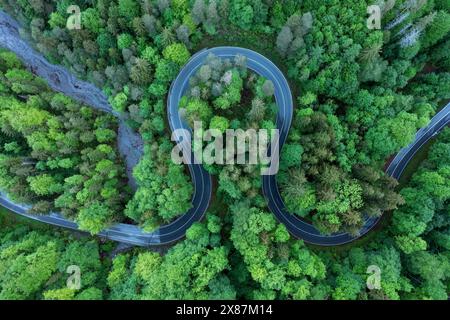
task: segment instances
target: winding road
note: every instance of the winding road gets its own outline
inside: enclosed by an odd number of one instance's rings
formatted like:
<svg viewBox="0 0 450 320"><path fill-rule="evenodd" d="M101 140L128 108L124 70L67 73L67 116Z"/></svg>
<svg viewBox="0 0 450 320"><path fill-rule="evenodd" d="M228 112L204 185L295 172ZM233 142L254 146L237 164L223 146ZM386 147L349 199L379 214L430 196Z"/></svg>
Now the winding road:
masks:
<svg viewBox="0 0 450 320"><path fill-rule="evenodd" d="M113 110L103 92L91 84L77 79L65 68L51 64L40 54L35 51L27 42L21 39L19 31L20 26L12 17L0 10L0 46L12 51L36 74L46 80L51 88L56 91L61 92L84 104L113 115L119 119L118 149L125 158L127 165L127 173L131 173L133 167L142 155L142 145L141 138L131 130L125 123L126 117ZM163 245L172 243L184 237L186 230L196 221L201 220L207 210L211 196L212 183L211 178L201 166L193 165L188 167L195 184L195 191L192 199L193 207L181 217L151 233L144 232L138 226L120 223L104 230L96 235L115 241L141 246ZM15 213L37 221L74 230L80 231L78 225L74 222L65 218L58 213L52 213L45 215L28 214L29 205L13 203L4 193L0 193L0 205ZM129 174L131 184L132 180Z"/></svg>
<svg viewBox="0 0 450 320"><path fill-rule="evenodd" d="M280 134L279 145L270 147L282 147L288 135L292 120L293 108L292 95L287 81L283 74L270 60L255 52L247 49L234 47L217 47L197 52L186 64L170 87L167 103L167 111L170 127L173 133L172 140L180 143L188 141L190 129L179 113L179 101L189 86L189 79L200 67L210 53L222 58L233 58L238 54L247 57L247 67L274 83L275 97L278 108L276 124ZM122 117L112 110L104 94L97 88L72 76L67 70L59 66L52 65L20 38L17 22L0 10L0 45L14 51L37 74L47 80L52 88L95 108ZM192 208L182 216L152 233L143 232L138 226L120 223L102 231L97 235L116 241L141 246L159 245L172 243L184 237L186 231L193 223L202 219L209 205L212 192L212 180L210 175L200 164L196 164L191 158L188 166L194 185L194 194L192 200ZM284 224L292 235L311 244L326 246L340 245L353 241L369 232L376 224L380 218L367 218L359 236L353 237L346 233L323 235L312 225L287 212L279 191L275 175L262 176L264 196L268 202L268 206L280 223ZM386 171L397 180L418 149L450 123L450 104L449 104L433 118L428 126L418 131L414 142L399 152ZM13 212L41 222L79 231L77 224L64 218L59 213L51 213L47 215L32 215L27 213L30 206L12 203L5 194L0 194L0 204ZM129 145L121 148L127 152L133 152Z"/></svg>
<svg viewBox="0 0 450 320"><path fill-rule="evenodd" d="M311 224L300 219L286 210L284 203L277 187L276 176L263 176L263 191L268 201L268 205L270 209L275 215L280 223L283 223L291 234L298 238L302 239L307 243L323 246L334 246L346 244L362 237L375 227L381 217L367 217L358 237L354 237L346 233L338 233L330 235L323 235ZM420 148L436 135L444 128L450 124L450 102L438 113L434 116L427 127L421 129L416 133L415 140L409 145L401 150L391 162L385 173L398 180L409 163Z"/></svg>

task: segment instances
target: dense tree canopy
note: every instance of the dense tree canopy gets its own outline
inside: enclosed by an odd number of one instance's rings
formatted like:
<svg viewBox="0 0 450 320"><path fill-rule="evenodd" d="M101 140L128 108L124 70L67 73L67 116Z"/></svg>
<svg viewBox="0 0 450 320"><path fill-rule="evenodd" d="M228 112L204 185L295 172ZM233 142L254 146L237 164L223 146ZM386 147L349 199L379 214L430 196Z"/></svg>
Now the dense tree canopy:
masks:
<svg viewBox="0 0 450 320"><path fill-rule="evenodd" d="M1 244L0 249L0 295L1 299L56 299L60 300L75 299L86 300L103 298L105 290L105 266L100 258L100 247L95 241L75 240L70 237L39 230L33 230L24 226L18 226L12 227L2 223L0 233ZM80 288L68 288L67 283L72 273L69 267L76 265L80 271Z"/></svg>
<svg viewBox="0 0 450 320"><path fill-rule="evenodd" d="M0 51L0 188L16 201L32 204L32 212L41 213L57 210L78 222L83 229L95 233L113 222L128 218L150 231L188 211L193 190L186 168L170 161L172 146L166 115L166 98L170 85L189 58L202 48L220 45L244 46L266 55L287 75L294 97L294 120L282 152L277 181L288 212L312 222L323 234L344 231L357 236L366 216L378 217L385 213L380 229L348 247L323 249L312 247L295 238L271 214L262 195L259 168L251 165L204 166L214 177L216 189L206 218L189 228L186 238L162 253L140 248L109 258L111 245L5 223L0 224L0 298L7 299L333 299L447 299L450 289L450 130L441 132L412 178L400 185L382 171L392 156L413 140L415 135L450 97L450 1L378 0L382 14L382 30L367 29L367 7L373 1L253 0L162 0L26 1L0 0L0 7L21 21L31 43L51 62L64 65L75 75L94 84L107 94L110 104L131 129L138 131L144 141L144 155L133 171L138 187L132 196L126 184L125 168L116 150L117 120L49 90L45 82L23 67L13 53ZM276 112L273 83L247 70L244 56L228 61L210 56L190 79L190 86L179 105L189 124L201 119L208 130L275 128ZM79 291L65 287L65 270L69 264L79 264L84 275ZM81 10L81 30L67 30L68 5L77 4ZM372 266L381 271L380 288L370 289L367 285Z"/></svg>

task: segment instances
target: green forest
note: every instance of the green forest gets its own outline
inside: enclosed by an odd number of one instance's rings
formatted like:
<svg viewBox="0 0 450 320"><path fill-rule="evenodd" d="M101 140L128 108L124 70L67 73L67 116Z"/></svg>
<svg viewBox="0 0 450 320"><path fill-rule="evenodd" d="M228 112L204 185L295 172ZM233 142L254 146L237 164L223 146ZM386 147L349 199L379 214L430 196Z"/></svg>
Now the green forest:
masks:
<svg viewBox="0 0 450 320"><path fill-rule="evenodd" d="M51 91L43 80L34 76L30 71L26 70L14 54L0 50L0 189L20 203L33 203L31 211L40 214L55 211L59 211L78 222L81 228L92 233L97 233L113 222L119 220L130 195L124 175L124 167L115 147L117 124L113 116L97 112L88 107L80 105L64 95Z"/></svg>
<svg viewBox="0 0 450 320"><path fill-rule="evenodd" d="M0 50L0 190L15 202L29 204L33 214L59 212L92 235L79 234L37 224L0 212L0 299L296 299L370 300L447 299L450 291L450 128L444 129L433 140L411 177L400 183L384 173L387 165L396 153L414 140L415 135L450 99L450 0L96 0L28 1L0 0L0 8L25 26L21 35L51 63L65 66L71 73L103 90L111 106L144 141L144 154L132 172L138 187L134 192L128 184L124 160L117 149L118 119L110 114L96 110L52 89L9 50ZM93 236L116 222L131 223L152 231L189 211L194 188L186 165L173 163L170 156L173 146L166 108L168 90L185 63L199 50L219 46L240 46L259 52L274 62L287 77L294 98L294 117L283 151L277 180L288 212L310 222L324 234L345 232L358 237L366 216L383 218L374 230L361 239L340 247L317 247L294 238L267 208L258 165L204 165L213 177L213 196L205 218L191 226L184 239L164 249L134 248L126 252L116 252L115 243ZM210 55L200 69L189 78L190 89L182 96L179 107L190 125L202 120L208 129L274 129L277 111L273 83L248 69L244 56L227 61ZM382 30L367 28L367 7L375 3L381 7ZM68 265L81 266L81 288L72 289L66 286ZM69 30L66 26L70 4L81 8L81 28ZM380 287L368 289L369 266L377 266L381 271Z"/></svg>
<svg viewBox="0 0 450 320"><path fill-rule="evenodd" d="M137 249L116 255L112 260L114 244L95 241L85 237L77 238L67 232L54 232L35 226L32 230L26 221L12 221L2 213L0 257L0 299L234 299L238 298L253 299L446 299L450 281L450 222L448 218L450 202L450 165L441 162L450 158L450 129L446 129L433 144L426 159L411 180L400 192L405 203L392 213L392 223L354 246L330 250L311 248L299 240L292 239L281 224L277 224L272 215L242 202L231 208L227 217L221 217L222 212L208 214L205 220L195 224L188 230L185 240L175 245L163 254L142 249ZM67 278L66 267L75 263L81 267L82 286L79 290L69 289L64 285ZM366 286L368 265L377 265L382 269L381 289L368 290Z"/></svg>

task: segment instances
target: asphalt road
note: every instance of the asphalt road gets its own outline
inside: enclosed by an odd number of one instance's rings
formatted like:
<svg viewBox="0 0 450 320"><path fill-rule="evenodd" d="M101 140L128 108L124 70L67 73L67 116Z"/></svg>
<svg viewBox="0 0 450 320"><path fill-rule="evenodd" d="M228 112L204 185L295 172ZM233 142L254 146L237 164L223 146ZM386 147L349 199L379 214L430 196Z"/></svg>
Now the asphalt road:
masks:
<svg viewBox="0 0 450 320"><path fill-rule="evenodd" d="M65 68L49 63L42 55L38 53L25 41L19 35L19 25L11 16L0 10L0 46L13 51L33 72L46 80L50 87L96 109L112 114L120 119L119 136L125 137L118 146L120 150L131 153L130 147L141 146L140 137L136 137L124 130L122 115L114 111L109 104L103 92L91 84L80 80L75 77ZM193 208L171 223L166 225L151 233L143 232L138 226L118 223L102 231L97 235L112 240L142 246L162 245L169 244L183 238L187 229L195 222L202 218L207 209L211 195L211 178L200 165L193 165L188 167L195 184L195 190L192 200ZM28 214L29 205L13 203L5 194L0 193L0 204L14 213L45 223L70 229L80 231L76 223L65 218L58 213L51 213L47 215L36 215ZM132 154L125 154L127 166L132 167L140 155L140 151L135 153L132 157L127 157ZM183 91L187 82L180 78L171 86ZM195 67L194 63L201 63L197 61L192 61L186 67ZM179 122L170 126L178 129Z"/></svg>
<svg viewBox="0 0 450 320"><path fill-rule="evenodd" d="M347 233L338 233L330 235L323 235L311 224L300 219L287 211L284 204L277 185L276 176L265 176L263 179L263 191L268 201L268 205L270 209L275 215L280 223L283 223L291 234L298 238L302 239L306 242L311 244L323 246L334 246L346 244L360 238L369 232L377 224L381 217L370 217L366 218L364 225L360 232L359 236L353 237ZM437 114L433 117L428 126L419 130L416 134L415 140L409 145L401 150L391 162L386 171L388 175L393 177L398 180L403 172L418 150L427 142L436 135L444 128L450 124L450 102Z"/></svg>
<svg viewBox="0 0 450 320"><path fill-rule="evenodd" d="M281 149L287 137L291 125L293 109L292 95L287 81L282 73L270 60L255 52L247 49L234 47L218 47L197 52L183 68L171 86L168 97L167 110L170 127L173 133L173 139L178 142L187 141L187 132L191 130L179 114L178 107L179 101L189 86L189 79L199 68L210 53L222 58L233 58L238 54L247 56L247 65L250 69L273 82L275 89L275 97L278 107L278 111L276 123L280 133L279 146L274 146ZM209 205L212 191L212 178L200 164L189 164L188 166L194 185L194 195L192 199L192 208L173 222L151 233L143 232L138 226L126 224L117 224L100 232L98 236L125 243L142 246L160 245L172 243L184 237L186 231L194 222L202 219ZM267 200L269 209L273 212L279 222L284 224L292 235L303 240L308 243L325 246L340 245L357 239L346 233L330 235L323 235L312 225L287 212L278 188L275 175L263 176L263 193ZM440 113L435 116L428 127L419 131L416 136L416 140L409 146L401 150L387 170L388 174L398 179L406 166L418 149L450 122L450 103ZM0 204L15 213L46 223L74 230L80 230L75 222L67 220L57 213L52 213L48 215L32 215L27 213L29 206L14 203L1 193ZM54 74L61 74L61 67L52 65L41 56L36 60L36 55L23 54L18 56L30 66L38 64L39 70L50 77ZM8 37L9 44L2 41L1 36L7 27L9 37L15 22L9 17L5 18L4 13L0 11L0 44L13 50L17 48ZM380 218L368 218L360 233L360 237L372 229ZM87 93L93 92L89 88L83 92L83 101L90 105L89 101L93 96ZM101 102L107 112L111 111L101 95ZM19 46L29 46L16 35ZM71 86L68 91L81 90L78 86ZM64 88L55 88L64 93ZM75 77L71 76L70 83L74 81ZM175 129L185 129L180 131Z"/></svg>

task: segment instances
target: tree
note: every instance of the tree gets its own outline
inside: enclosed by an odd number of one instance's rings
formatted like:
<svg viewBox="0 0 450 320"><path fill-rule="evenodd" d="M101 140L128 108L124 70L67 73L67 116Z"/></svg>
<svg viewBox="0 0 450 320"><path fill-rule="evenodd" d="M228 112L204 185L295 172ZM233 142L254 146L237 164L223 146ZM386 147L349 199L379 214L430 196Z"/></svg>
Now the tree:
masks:
<svg viewBox="0 0 450 320"><path fill-rule="evenodd" d="M164 58L174 62L181 66L185 64L189 59L190 58L190 54L188 50L184 44L178 43L174 43L164 49L163 54Z"/></svg>
<svg viewBox="0 0 450 320"><path fill-rule="evenodd" d="M437 12L437 14L432 22L427 29L421 41L424 47L429 47L435 44L447 35L450 30L450 13L442 10Z"/></svg>
<svg viewBox="0 0 450 320"><path fill-rule="evenodd" d="M127 255L118 255L112 262L112 267L108 275L107 280L108 286L112 288L116 286L122 281L124 280L127 274Z"/></svg>
<svg viewBox="0 0 450 320"><path fill-rule="evenodd" d="M446 0L436 0L435 3L436 8L439 9L445 10L449 11L450 9L450 1Z"/></svg>
<svg viewBox="0 0 450 320"><path fill-rule="evenodd" d="M31 299L42 288L56 269L56 265L59 257L58 243L36 233L31 233L20 241L16 243L10 243L8 247L4 249L1 261L2 276L0 281L1 285L0 295L1 299ZM29 242L34 240L34 245L30 245ZM22 250L22 254L16 255ZM10 255L15 252L15 256Z"/></svg>
<svg viewBox="0 0 450 320"><path fill-rule="evenodd" d="M76 300L103 300L103 293L100 289L93 287L86 289L81 292L76 296Z"/></svg>
<svg viewBox="0 0 450 320"><path fill-rule="evenodd" d="M103 275L103 268L99 252L99 246L96 242L91 240L82 242L78 241L71 242L66 245L62 254L58 262L58 270L62 273L66 273L68 267L72 265L77 265L80 269L82 275L81 288L80 290L91 288L98 285L98 281Z"/></svg>
<svg viewBox="0 0 450 320"><path fill-rule="evenodd" d="M108 207L101 203L96 201L91 204L81 209L77 217L77 221L81 230L88 231L92 234L96 234L105 228L111 221L113 216L113 212Z"/></svg>
<svg viewBox="0 0 450 320"><path fill-rule="evenodd" d="M180 25L176 30L176 33L177 39L187 46L191 45L190 44L190 40L189 38L191 34L191 32L188 26L183 24L184 25Z"/></svg>
<svg viewBox="0 0 450 320"><path fill-rule="evenodd" d="M125 18L129 21L132 21L134 17L139 16L139 5L137 1L133 0L119 0L118 3L118 7L119 15Z"/></svg>
<svg viewBox="0 0 450 320"><path fill-rule="evenodd" d="M158 54L156 50L156 49L151 46L146 46L144 50L143 50L141 54L141 58L144 59L153 65L154 65L158 62L159 58Z"/></svg>
<svg viewBox="0 0 450 320"><path fill-rule="evenodd" d="M191 124L195 121L199 120L208 123L212 115L212 111L210 107L209 107L207 103L199 99L190 99L186 107L186 110L188 114L188 119Z"/></svg>
<svg viewBox="0 0 450 320"><path fill-rule="evenodd" d="M418 120L416 115L402 111L397 117L389 119L387 118L379 120L377 127L369 129L366 135L366 140L367 146L372 152L373 159L383 159L411 142L415 134Z"/></svg>
<svg viewBox="0 0 450 320"><path fill-rule="evenodd" d="M43 295L45 300L73 300L75 296L75 290L73 289L67 288L63 288L61 289L57 289L45 291Z"/></svg>
<svg viewBox="0 0 450 320"><path fill-rule="evenodd" d="M417 251L423 251L427 249L427 245L426 241L419 237L405 235L403 236L396 236L395 239L396 243L400 250L407 254L410 254Z"/></svg>
<svg viewBox="0 0 450 320"><path fill-rule="evenodd" d="M277 39L276 43L278 51L284 56L287 54L290 45L293 40L293 34L291 30L288 26L284 26L281 30L277 37Z"/></svg>
<svg viewBox="0 0 450 320"><path fill-rule="evenodd" d="M424 281L418 292L420 298L437 299L441 299L446 300L448 297L443 281L448 278L448 260L444 256L423 251L419 251L411 255L408 260L408 268L412 273L421 277Z"/></svg>
<svg viewBox="0 0 450 320"><path fill-rule="evenodd" d="M245 30L249 30L253 21L254 14L253 7L250 5L248 0L234 0L231 5L229 17L230 21L237 26Z"/></svg>
<svg viewBox="0 0 450 320"><path fill-rule="evenodd" d="M172 28L166 27L164 28L163 28L161 33L157 39L163 47L166 48L171 45L175 43L175 35Z"/></svg>
<svg viewBox="0 0 450 320"><path fill-rule="evenodd" d="M286 168L298 166L300 165L302 157L302 155L304 151L301 145L295 144L285 144L281 152L281 166Z"/></svg>
<svg viewBox="0 0 450 320"><path fill-rule="evenodd" d="M283 198L285 201L286 207L289 211L289 212L297 214L301 216L305 216L313 209L316 204L316 198L315 191L311 184L308 183L305 177L303 172L296 170L291 172L291 176L284 184L282 194Z"/></svg>
<svg viewBox="0 0 450 320"><path fill-rule="evenodd" d="M49 25L53 28L60 27L60 28L64 27L66 23L66 19L60 14L58 12L54 12L50 14L50 18L48 21Z"/></svg>
<svg viewBox="0 0 450 320"><path fill-rule="evenodd" d="M117 36L117 47L120 49L132 48L131 47L134 41L133 37L129 34L127 33L123 33Z"/></svg>
<svg viewBox="0 0 450 320"><path fill-rule="evenodd" d="M152 79L152 69L150 64L147 60L136 58L134 63L131 69L130 76L131 80L138 85L146 85L150 83Z"/></svg>
<svg viewBox="0 0 450 320"><path fill-rule="evenodd" d="M210 123L210 129L215 129L220 130L223 134L229 127L229 122L227 118L219 116L213 116Z"/></svg>
<svg viewBox="0 0 450 320"><path fill-rule="evenodd" d="M200 82L202 83L206 83L209 79L210 80L212 73L211 67L208 65L202 65L199 70L197 74Z"/></svg>
<svg viewBox="0 0 450 320"><path fill-rule="evenodd" d="M334 290L332 294L333 299L340 300L356 300L363 286L363 280L358 276L352 273L348 270L346 270L336 278L336 285Z"/></svg>
<svg viewBox="0 0 450 320"><path fill-rule="evenodd" d="M252 103L251 108L249 112L249 117L251 121L259 122L263 120L266 112L266 106L263 100L259 99L260 98L256 98L252 100Z"/></svg>
<svg viewBox="0 0 450 320"><path fill-rule="evenodd" d="M120 297L125 297L130 289L134 290L133 283L138 279L142 289L140 298L149 299L206 299L214 297L219 297L230 299L236 297L236 292L227 277L223 272L228 266L227 250L223 246L209 242L210 235L204 224L194 224L188 231L188 236L187 240L176 245L170 249L166 255L161 256L155 253L142 253L137 256L133 270L127 271L127 256L121 255L115 258L113 262L113 269L108 278L108 283L112 291ZM202 238L200 242L198 237Z"/></svg>
<svg viewBox="0 0 450 320"><path fill-rule="evenodd" d="M99 34L101 29L103 26L104 22L101 18L98 12L98 11L93 8L89 8L82 12L81 17L82 21L82 25L88 29L90 31L96 34Z"/></svg>
<svg viewBox="0 0 450 320"><path fill-rule="evenodd" d="M270 97L274 95L274 86L272 81L268 80L266 80L263 85L262 88L262 90L264 94L266 97Z"/></svg>
<svg viewBox="0 0 450 320"><path fill-rule="evenodd" d="M62 185L56 181L53 177L47 174L44 174L36 176L26 178L30 185L31 190L37 194L38 195L49 195L61 192L62 190Z"/></svg>
<svg viewBox="0 0 450 320"><path fill-rule="evenodd" d="M128 97L127 96L124 92L120 92L114 97L112 101L112 105L114 109L121 112L125 111L127 104Z"/></svg>
<svg viewBox="0 0 450 320"><path fill-rule="evenodd" d="M192 11L192 18L193 20L197 25L203 23L206 19L206 8L205 1L203 0L195 0Z"/></svg>
<svg viewBox="0 0 450 320"><path fill-rule="evenodd" d="M206 13L207 21L206 19L205 27L206 31L210 34L215 34L216 32L216 26L219 22L220 20L217 9L217 1L215 0L210 0L208 6Z"/></svg>
<svg viewBox="0 0 450 320"><path fill-rule="evenodd" d="M152 277L152 275L158 268L161 264L162 260L161 256L156 253L147 252L149 253L144 253L139 255L135 264L134 273L145 281L149 281Z"/></svg>

